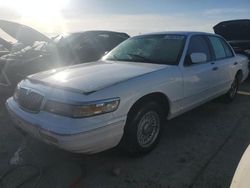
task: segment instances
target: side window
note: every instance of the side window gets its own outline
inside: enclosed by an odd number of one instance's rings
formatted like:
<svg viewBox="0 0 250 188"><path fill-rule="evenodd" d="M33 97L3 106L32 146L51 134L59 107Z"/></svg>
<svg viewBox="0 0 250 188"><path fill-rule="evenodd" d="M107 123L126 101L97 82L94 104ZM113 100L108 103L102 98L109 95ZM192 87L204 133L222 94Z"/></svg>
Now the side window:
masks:
<svg viewBox="0 0 250 188"><path fill-rule="evenodd" d="M233 53L231 49L227 43L222 39L220 39L222 43L225 50L226 56L229 57L233 57Z"/></svg>
<svg viewBox="0 0 250 188"><path fill-rule="evenodd" d="M92 38L90 37L84 37L80 39L79 38L79 42L78 40L80 47L87 48L94 48L94 42Z"/></svg>
<svg viewBox="0 0 250 188"><path fill-rule="evenodd" d="M103 52L111 50L110 49L110 43L109 45L110 35L108 34L99 34L95 36L96 38L96 43L101 47L100 50L101 48Z"/></svg>
<svg viewBox="0 0 250 188"><path fill-rule="evenodd" d="M202 53L206 54L207 58L207 62L209 62L211 59L211 55L209 47L207 42L205 38L206 37L200 36L193 36L190 40L188 50L188 54L187 52L188 56L186 57L188 57L185 63L186 65L191 64L190 55L193 53Z"/></svg>
<svg viewBox="0 0 250 188"><path fill-rule="evenodd" d="M210 36L208 37L213 49L215 57L216 60L225 58L227 57L226 52L220 38L218 37Z"/></svg>

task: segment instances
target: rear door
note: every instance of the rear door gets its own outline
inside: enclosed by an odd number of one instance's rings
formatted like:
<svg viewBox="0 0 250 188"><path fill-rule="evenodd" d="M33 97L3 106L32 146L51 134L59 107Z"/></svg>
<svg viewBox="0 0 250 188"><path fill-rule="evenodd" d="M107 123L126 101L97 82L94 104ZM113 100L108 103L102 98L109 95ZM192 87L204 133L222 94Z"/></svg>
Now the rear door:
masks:
<svg viewBox="0 0 250 188"><path fill-rule="evenodd" d="M212 70L213 70L212 76L214 77L213 81L211 84L212 88L212 92L215 94L220 94L218 93L224 92L229 89L232 82L232 78L235 76L231 75L231 70L236 64L234 55L231 49L228 45L222 38L215 36L208 36L208 40L210 44L212 50L213 62L212 61L213 66Z"/></svg>

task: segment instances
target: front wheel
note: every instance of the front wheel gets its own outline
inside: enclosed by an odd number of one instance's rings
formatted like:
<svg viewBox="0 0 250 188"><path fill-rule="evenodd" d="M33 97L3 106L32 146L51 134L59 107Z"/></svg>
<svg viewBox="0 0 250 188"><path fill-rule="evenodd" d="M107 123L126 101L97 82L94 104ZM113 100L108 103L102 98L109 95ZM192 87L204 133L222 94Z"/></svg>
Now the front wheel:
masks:
<svg viewBox="0 0 250 188"><path fill-rule="evenodd" d="M129 153L133 155L136 155L145 154L151 151L157 144L161 135L162 125L164 121L164 117L163 112L161 108L158 104L154 102L150 102L150 103L143 105L131 113L129 114L125 128L122 143L123 148Z"/></svg>

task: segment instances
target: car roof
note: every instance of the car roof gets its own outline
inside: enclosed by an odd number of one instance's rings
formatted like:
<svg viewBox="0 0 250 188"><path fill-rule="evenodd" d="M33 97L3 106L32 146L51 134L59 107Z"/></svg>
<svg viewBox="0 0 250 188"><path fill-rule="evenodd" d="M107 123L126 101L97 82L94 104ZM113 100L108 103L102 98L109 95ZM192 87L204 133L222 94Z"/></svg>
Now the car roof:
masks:
<svg viewBox="0 0 250 188"><path fill-rule="evenodd" d="M166 34L167 36L167 34L182 35L188 36L193 35L216 35L216 34L204 32L194 31L165 31L163 32L158 32L148 33L140 35L139 36L155 35L160 35L164 34L162 35Z"/></svg>
<svg viewBox="0 0 250 188"><path fill-rule="evenodd" d="M74 32L70 34L82 34L86 33L99 34L118 34L128 37L130 36L126 33L122 32L111 31L105 30L87 30L89 31L84 31Z"/></svg>

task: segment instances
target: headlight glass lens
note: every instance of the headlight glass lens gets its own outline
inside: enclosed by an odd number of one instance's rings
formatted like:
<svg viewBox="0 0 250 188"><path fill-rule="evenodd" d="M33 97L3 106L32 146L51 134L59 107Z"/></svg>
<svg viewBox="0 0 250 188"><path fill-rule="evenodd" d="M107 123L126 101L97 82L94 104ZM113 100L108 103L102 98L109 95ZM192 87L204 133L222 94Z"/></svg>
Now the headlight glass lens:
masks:
<svg viewBox="0 0 250 188"><path fill-rule="evenodd" d="M119 98L114 98L116 99L110 99L93 102L82 105L77 105L67 104L59 102L53 101L47 101L47 104L46 102L44 110L52 113L75 118L88 117L98 115L115 111L118 108L120 100Z"/></svg>

